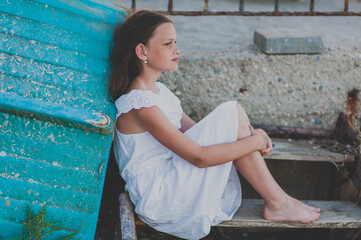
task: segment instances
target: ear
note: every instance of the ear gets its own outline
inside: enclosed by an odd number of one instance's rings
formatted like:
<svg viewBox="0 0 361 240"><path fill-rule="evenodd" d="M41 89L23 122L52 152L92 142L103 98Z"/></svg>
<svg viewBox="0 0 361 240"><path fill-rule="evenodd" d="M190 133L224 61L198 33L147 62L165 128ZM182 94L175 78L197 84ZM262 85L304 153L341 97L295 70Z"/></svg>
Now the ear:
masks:
<svg viewBox="0 0 361 240"><path fill-rule="evenodd" d="M142 61L143 61L147 60L146 47L141 43L140 43L136 46L135 51L135 52L138 58Z"/></svg>

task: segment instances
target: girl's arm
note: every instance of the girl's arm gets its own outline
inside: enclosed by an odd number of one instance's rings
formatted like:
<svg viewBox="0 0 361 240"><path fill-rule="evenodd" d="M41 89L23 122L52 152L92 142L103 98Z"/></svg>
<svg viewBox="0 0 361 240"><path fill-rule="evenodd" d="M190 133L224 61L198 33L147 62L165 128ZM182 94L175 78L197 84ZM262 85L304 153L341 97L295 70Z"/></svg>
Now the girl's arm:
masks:
<svg viewBox="0 0 361 240"><path fill-rule="evenodd" d="M198 167L207 167L222 164L236 159L249 154L255 151L261 151L266 149L267 147L266 137L262 134L257 132L253 135L242 139L236 142L220 144L208 146L201 146L189 138L180 131L174 127L172 123L166 118L159 108L154 106L152 107L142 108L134 111L138 123L143 129L151 133L153 137L157 139L161 143L170 150L189 162Z"/></svg>
<svg viewBox="0 0 361 240"><path fill-rule="evenodd" d="M181 122L181 126L180 131L183 133L196 124L197 123L188 116L188 115L183 112Z"/></svg>

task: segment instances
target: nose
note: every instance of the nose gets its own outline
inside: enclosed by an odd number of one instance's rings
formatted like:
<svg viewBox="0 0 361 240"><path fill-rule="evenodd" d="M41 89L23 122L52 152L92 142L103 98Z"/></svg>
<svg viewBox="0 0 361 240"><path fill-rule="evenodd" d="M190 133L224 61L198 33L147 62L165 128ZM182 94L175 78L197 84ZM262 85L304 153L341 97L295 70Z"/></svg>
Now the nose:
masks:
<svg viewBox="0 0 361 240"><path fill-rule="evenodd" d="M174 48L175 46L174 51L177 55L178 54L180 53L180 49L178 48L176 44L174 44Z"/></svg>

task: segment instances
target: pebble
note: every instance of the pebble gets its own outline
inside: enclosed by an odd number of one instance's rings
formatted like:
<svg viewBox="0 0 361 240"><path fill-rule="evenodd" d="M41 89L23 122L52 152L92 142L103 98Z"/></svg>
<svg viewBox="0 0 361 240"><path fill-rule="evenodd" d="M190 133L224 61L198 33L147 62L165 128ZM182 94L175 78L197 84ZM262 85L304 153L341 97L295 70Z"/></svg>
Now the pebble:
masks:
<svg viewBox="0 0 361 240"><path fill-rule="evenodd" d="M321 119L317 118L314 119L315 124L319 125L323 124L322 123Z"/></svg>

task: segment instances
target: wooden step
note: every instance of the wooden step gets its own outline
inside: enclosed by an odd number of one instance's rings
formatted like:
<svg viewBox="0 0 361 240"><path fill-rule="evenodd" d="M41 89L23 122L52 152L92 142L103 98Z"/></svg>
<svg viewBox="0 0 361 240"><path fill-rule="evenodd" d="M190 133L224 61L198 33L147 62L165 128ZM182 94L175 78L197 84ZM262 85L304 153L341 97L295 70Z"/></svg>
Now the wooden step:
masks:
<svg viewBox="0 0 361 240"><path fill-rule="evenodd" d="M313 140L302 140L272 139L273 143L273 151L269 155L265 156L265 159L280 160L308 161L336 162L350 162L354 160L354 156L353 155L337 153L322 148L316 144L315 144Z"/></svg>
<svg viewBox="0 0 361 240"><path fill-rule="evenodd" d="M309 228L361 228L361 209L351 202L339 201L302 201L313 206L321 208L321 217L316 221L308 224L287 222L274 222L264 219L262 215L263 207L263 200L259 199L243 199L241 208L235 214L232 220L219 223L216 227L254 228L300 228L304 229ZM312 140L299 140L273 139L273 151L264 159L269 160L309 161L316 162L331 162L335 163L350 162L354 161L354 156L345 154L335 153L320 147ZM120 204L121 230L124 235L129 237L124 239L136 239L135 236L136 235L135 226L140 226L146 224L137 218L133 211L133 206L127 194L124 193L119 196Z"/></svg>
<svg viewBox="0 0 361 240"><path fill-rule="evenodd" d="M264 203L262 199L242 199L242 205L235 214L232 220L219 223L216 227L250 228L300 228L304 229L313 228L361 228L361 208L357 207L354 203L341 201L301 201L310 205L321 208L321 217L316 221L311 223L283 222L273 222L263 218L262 214ZM140 226L146 224L138 219L133 212L133 206L129 199L128 195L125 192L119 195L120 205L121 230L123 235L129 237L124 239L135 239L136 232L135 229L135 225Z"/></svg>
<svg viewBox="0 0 361 240"><path fill-rule="evenodd" d="M275 222L269 221L263 218L262 214L264 202L260 199L242 199L242 205L235 214L232 220L223 222L217 225L221 227L251 228L259 227L262 228L361 228L361 209L351 202L333 201L303 201L304 203L321 208L321 218L314 222L305 224L303 223L281 222Z"/></svg>

